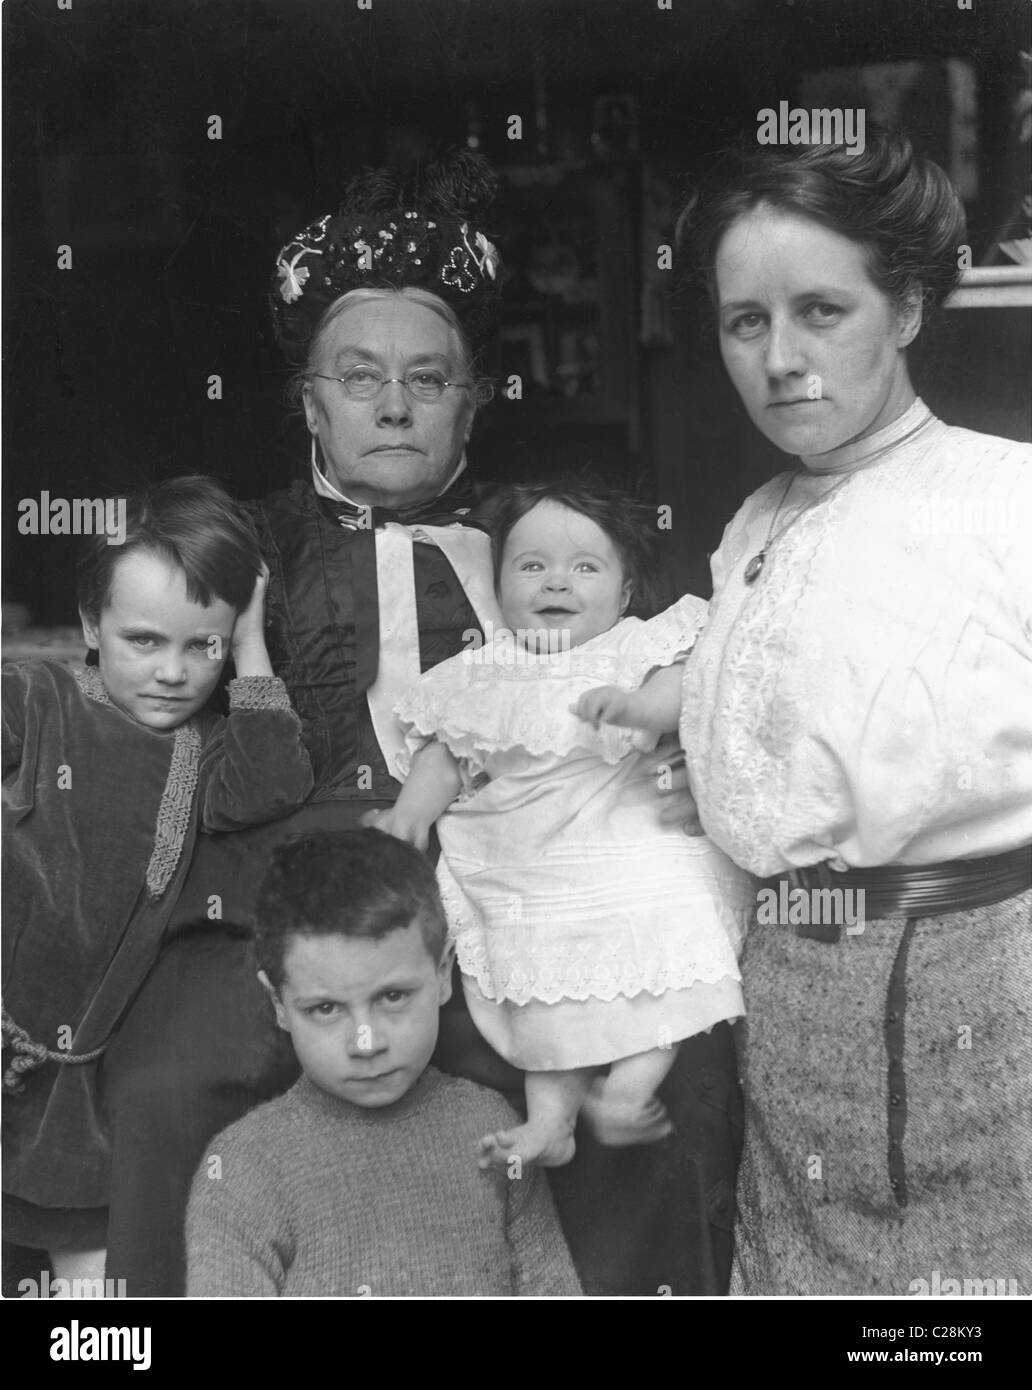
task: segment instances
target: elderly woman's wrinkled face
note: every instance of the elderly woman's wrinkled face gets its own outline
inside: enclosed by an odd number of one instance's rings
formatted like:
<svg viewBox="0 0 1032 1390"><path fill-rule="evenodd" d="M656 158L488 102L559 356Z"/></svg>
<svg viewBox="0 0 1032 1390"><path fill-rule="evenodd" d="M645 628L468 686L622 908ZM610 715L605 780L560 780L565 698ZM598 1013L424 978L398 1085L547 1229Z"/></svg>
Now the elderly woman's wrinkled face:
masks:
<svg viewBox="0 0 1032 1390"><path fill-rule="evenodd" d="M318 438L329 480L350 499L365 505L402 507L438 496L456 469L471 428L474 410L472 390L448 387L436 401L415 401L399 380L388 381L372 400L351 399L338 381L316 378L305 385L304 400L309 428ZM432 309L398 296L386 295L381 299L356 302L333 319L316 344L312 367L315 372L338 378L357 365L373 368L384 378L402 378L423 366L443 373L449 382L467 382L462 351L454 330Z"/></svg>
<svg viewBox="0 0 1032 1390"><path fill-rule="evenodd" d="M863 247L809 219L761 205L732 224L719 245L715 263L721 350L727 370L754 424L779 448L794 455L818 455L871 434L894 420L914 400L904 353L920 327L920 304L903 314L870 279Z"/></svg>

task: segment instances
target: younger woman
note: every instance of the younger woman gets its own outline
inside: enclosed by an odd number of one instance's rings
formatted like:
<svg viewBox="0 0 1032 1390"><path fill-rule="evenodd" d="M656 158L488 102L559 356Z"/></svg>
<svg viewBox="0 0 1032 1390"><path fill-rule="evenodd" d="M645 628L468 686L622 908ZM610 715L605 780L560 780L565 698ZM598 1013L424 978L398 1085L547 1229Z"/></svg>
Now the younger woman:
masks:
<svg viewBox="0 0 1032 1390"><path fill-rule="evenodd" d="M439 873L471 1015L488 1042L526 1074L527 1123L480 1140L480 1166L505 1166L512 1156L550 1166L566 1164L574 1154L574 1124L581 1109L600 1142L616 1145L658 1141L672 1128L656 1092L673 1063L679 1041L743 1013L736 953L743 923L747 878L709 843L660 826L645 750L627 732L592 728L573 713L578 696L605 681L634 685L689 652L705 618L705 604L689 596L650 622L624 615L645 589L648 534L628 501L577 482L514 488L496 514L494 548L497 591L507 629L429 671L397 708L415 755L396 807L377 818L377 825L424 848L436 818L443 852Z"/></svg>
<svg viewBox="0 0 1032 1390"><path fill-rule="evenodd" d="M282 682L273 677L263 638L264 574L256 538L241 512L216 482L188 476L157 485L127 502L124 543L91 536L79 564L79 604L85 638L97 665L75 670L44 661L9 664L3 671L4 888L7 910L3 949L4 1089L16 1095L4 1107L4 1239L49 1252L58 1280L103 1276L109 1150L105 1133L99 1059L154 960L199 830L227 831L282 816L304 800L311 787L311 766ZM235 665L227 719L204 709L231 654ZM208 900L211 918L219 917L218 892Z"/></svg>

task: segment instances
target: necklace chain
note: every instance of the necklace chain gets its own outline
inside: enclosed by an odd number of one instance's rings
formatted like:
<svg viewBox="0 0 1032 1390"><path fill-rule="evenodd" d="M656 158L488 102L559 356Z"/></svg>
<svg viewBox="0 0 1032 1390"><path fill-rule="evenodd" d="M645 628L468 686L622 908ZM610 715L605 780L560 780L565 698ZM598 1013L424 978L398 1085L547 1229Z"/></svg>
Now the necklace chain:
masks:
<svg viewBox="0 0 1032 1390"><path fill-rule="evenodd" d="M748 562L744 571L745 584L753 584L763 571L770 547L802 517L814 507L825 501L852 479L883 459L922 430L934 418L930 412L899 439L895 440L876 451L847 473L830 488L812 500L797 512L775 533L775 527L792 487L806 466L800 462L790 477L780 499L763 546Z"/></svg>

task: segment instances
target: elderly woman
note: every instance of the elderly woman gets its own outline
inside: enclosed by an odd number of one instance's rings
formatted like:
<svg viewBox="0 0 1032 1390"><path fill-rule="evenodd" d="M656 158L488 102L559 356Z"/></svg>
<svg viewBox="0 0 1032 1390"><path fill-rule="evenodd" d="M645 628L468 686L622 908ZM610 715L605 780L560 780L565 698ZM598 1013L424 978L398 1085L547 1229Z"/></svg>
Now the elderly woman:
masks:
<svg viewBox="0 0 1032 1390"><path fill-rule="evenodd" d="M685 671L682 735L704 829L737 862L763 880L743 966L746 998L746 1148L740 1179L734 1290L751 1294L907 1294L955 1277L1032 1280L1032 949L1032 563L1032 448L942 424L914 394L906 350L955 281L965 225L961 206L941 169L915 155L904 137L875 134L860 155L838 147L749 152L726 160L705 182L682 218L682 229L712 291L724 364L754 424L796 462L745 501L712 559L714 594L708 626Z"/></svg>
<svg viewBox="0 0 1032 1390"><path fill-rule="evenodd" d="M465 450L482 390L472 355L489 327L498 287L497 253L477 223L492 185L479 158L465 153L427 172L416 189L383 171L355 180L338 215L316 221L280 252L272 293L273 314L312 439L310 477L254 506L269 573L269 652L302 720L317 784L311 803L281 833L317 825L346 826L393 802L398 790L395 756L403 746L393 704L421 672L461 650L489 621L497 622L487 535L471 517ZM213 1134L258 1102L287 1087L297 1071L255 979L256 965L244 934L271 837L227 836L196 859L177 919L180 931L139 998L108 1063L114 1171L107 1274L126 1278L130 1296L182 1292L182 1224L189 1181ZM576 1162L553 1179L560 1213L585 1290L599 1293L722 1292L730 1266L730 1212L737 1141L731 1113L738 1099L730 1034L724 1024L684 1047L663 1092L677 1132L651 1146L607 1151L585 1137ZM445 1068L519 1093L521 1078L481 1041L459 1001L444 1017L436 1061ZM131 1126L122 1118L142 1108L148 1120Z"/></svg>

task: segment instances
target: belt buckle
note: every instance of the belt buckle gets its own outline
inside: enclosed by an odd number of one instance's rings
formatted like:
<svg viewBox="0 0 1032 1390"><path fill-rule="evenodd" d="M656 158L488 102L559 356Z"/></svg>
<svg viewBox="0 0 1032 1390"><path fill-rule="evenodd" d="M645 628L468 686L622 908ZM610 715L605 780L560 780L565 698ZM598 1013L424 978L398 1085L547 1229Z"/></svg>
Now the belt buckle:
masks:
<svg viewBox="0 0 1032 1390"><path fill-rule="evenodd" d="M818 889L832 889L832 872L827 862L822 860L819 864L790 870L787 876L793 888L801 888L810 895L815 881ZM802 938L815 940L828 944L834 944L840 942L842 929L840 923L811 922L805 923L797 923L794 927L796 935ZM812 895L810 901L811 906L813 902Z"/></svg>

